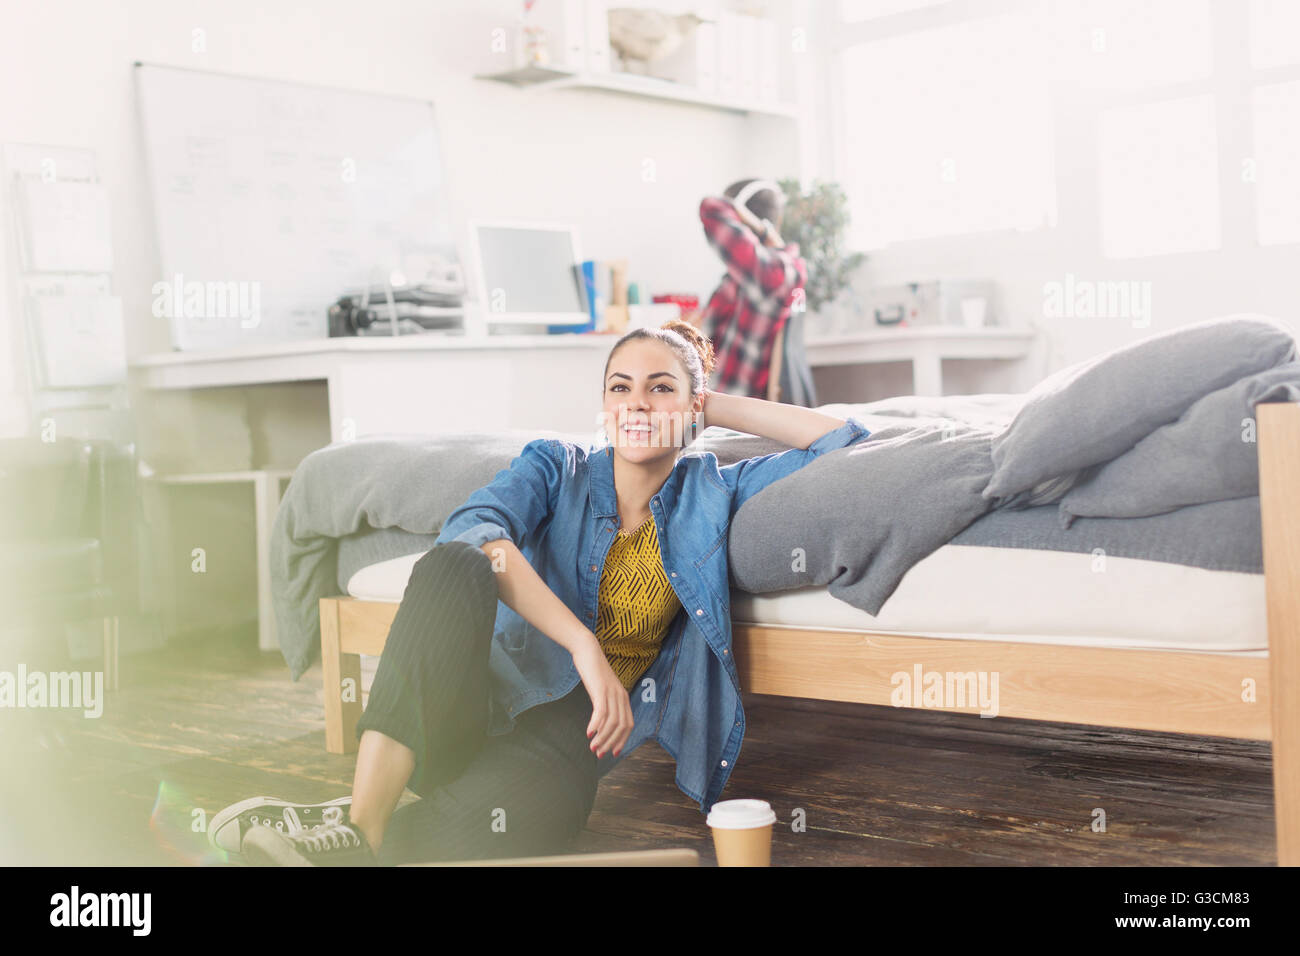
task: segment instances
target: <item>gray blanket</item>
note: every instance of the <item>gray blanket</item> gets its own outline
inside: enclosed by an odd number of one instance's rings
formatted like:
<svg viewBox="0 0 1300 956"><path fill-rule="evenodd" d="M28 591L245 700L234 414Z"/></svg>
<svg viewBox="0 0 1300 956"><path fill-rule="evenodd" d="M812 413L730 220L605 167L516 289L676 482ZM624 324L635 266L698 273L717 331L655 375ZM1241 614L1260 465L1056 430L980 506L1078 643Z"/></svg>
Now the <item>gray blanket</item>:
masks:
<svg viewBox="0 0 1300 956"><path fill-rule="evenodd" d="M527 442L538 437L574 438L563 433L510 431L436 436L386 435L335 443L309 454L300 463L282 499L273 526L269 549L272 602L281 649L295 682L319 655L319 598L339 594L336 583L338 539L366 528L398 528L417 533L436 533L444 519L476 489L490 482L499 470L506 468Z"/></svg>
<svg viewBox="0 0 1300 956"><path fill-rule="evenodd" d="M909 569L994 506L980 494L992 476L991 442L996 430L966 423L929 421L874 430L866 440L822 455L798 471L752 496L735 514L728 539L731 582L743 591L761 593L816 585L827 586L831 595L876 615Z"/></svg>

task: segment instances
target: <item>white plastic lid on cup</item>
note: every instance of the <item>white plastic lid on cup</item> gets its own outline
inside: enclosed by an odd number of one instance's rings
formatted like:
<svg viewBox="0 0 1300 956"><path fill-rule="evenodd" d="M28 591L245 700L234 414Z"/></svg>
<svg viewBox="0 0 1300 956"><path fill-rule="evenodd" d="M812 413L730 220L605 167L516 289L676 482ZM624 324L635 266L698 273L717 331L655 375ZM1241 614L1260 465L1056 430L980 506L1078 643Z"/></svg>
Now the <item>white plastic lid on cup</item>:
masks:
<svg viewBox="0 0 1300 956"><path fill-rule="evenodd" d="M776 816L768 801L755 799L736 799L715 803L712 807L706 822L709 827L722 829L750 829L775 824Z"/></svg>

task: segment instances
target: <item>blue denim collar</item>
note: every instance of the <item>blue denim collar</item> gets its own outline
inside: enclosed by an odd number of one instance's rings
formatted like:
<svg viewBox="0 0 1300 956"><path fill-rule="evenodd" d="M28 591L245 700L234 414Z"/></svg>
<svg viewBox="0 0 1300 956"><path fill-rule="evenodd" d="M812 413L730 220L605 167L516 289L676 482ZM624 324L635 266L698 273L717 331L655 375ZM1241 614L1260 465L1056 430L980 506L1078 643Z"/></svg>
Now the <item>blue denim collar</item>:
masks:
<svg viewBox="0 0 1300 956"><path fill-rule="evenodd" d="M595 450L588 456L589 468L589 493L594 514L598 517L617 517L617 495L614 480L613 445L606 445ZM688 460L699 457L684 453L679 455L673 469L658 492L665 514L671 513L676 502Z"/></svg>

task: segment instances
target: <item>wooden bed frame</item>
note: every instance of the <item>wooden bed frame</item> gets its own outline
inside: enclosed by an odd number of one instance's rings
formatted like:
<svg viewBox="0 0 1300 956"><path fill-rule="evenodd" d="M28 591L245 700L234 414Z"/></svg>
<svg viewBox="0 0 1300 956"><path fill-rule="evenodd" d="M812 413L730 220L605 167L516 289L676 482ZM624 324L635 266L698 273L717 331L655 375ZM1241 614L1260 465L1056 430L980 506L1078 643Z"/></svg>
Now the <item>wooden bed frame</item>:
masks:
<svg viewBox="0 0 1300 956"><path fill-rule="evenodd" d="M1272 741L1278 865L1300 865L1300 403L1270 403L1256 406L1269 653L1267 659L1220 654L977 641L836 630L826 631L737 623L732 626L735 658L742 687L753 693L891 706L892 674L920 663L926 672L998 672L999 715L1026 719ZM360 713L360 654L380 655L398 603L365 601L342 596L320 599L320 612L327 750L334 753L354 752ZM340 688L351 677L357 700L344 700ZM978 706L940 708L975 714Z"/></svg>

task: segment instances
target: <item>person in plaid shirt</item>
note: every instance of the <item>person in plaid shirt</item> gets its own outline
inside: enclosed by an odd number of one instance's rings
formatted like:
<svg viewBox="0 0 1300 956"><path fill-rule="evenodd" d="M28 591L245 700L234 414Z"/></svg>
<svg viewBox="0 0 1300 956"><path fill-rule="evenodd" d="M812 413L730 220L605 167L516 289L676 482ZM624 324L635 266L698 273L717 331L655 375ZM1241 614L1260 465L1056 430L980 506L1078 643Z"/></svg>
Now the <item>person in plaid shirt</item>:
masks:
<svg viewBox="0 0 1300 956"><path fill-rule="evenodd" d="M695 323L713 343L717 362L710 385L718 391L766 399L773 397L769 381L775 347L781 342L796 294L807 282L806 266L796 243L785 244L778 233L786 198L778 185L769 181L748 179L731 184L723 193L727 198L705 197L698 208L707 240L726 264L727 273Z"/></svg>

